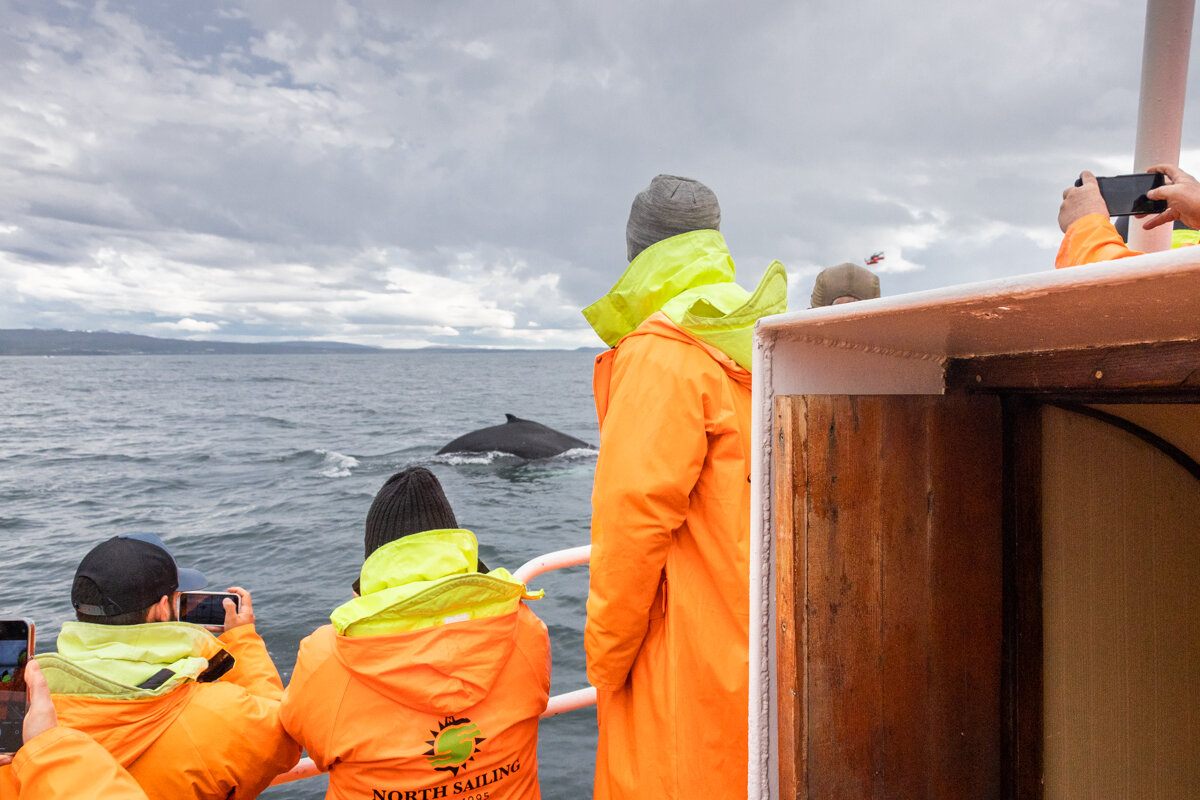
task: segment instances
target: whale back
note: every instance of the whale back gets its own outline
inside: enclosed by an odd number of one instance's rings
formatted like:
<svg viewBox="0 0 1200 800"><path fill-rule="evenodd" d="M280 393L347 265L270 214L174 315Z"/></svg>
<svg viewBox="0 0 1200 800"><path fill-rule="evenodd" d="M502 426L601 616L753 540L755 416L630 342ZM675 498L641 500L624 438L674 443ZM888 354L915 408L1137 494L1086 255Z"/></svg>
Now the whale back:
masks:
<svg viewBox="0 0 1200 800"><path fill-rule="evenodd" d="M505 423L473 431L455 439L441 448L437 454L459 453L500 452L527 459L547 458L574 449L595 449L589 443L555 430L537 422L520 418L507 412Z"/></svg>

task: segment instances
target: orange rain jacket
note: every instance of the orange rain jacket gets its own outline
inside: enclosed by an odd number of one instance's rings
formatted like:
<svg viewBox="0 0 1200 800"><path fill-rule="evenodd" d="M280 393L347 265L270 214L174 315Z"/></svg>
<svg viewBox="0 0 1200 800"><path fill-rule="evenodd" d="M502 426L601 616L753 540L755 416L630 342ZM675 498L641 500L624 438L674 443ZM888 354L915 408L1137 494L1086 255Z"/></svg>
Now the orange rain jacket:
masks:
<svg viewBox="0 0 1200 800"><path fill-rule="evenodd" d="M48 679L60 724L81 730L103 745L137 781L151 800L255 798L278 773L287 771L297 763L301 748L285 733L278 717L283 685L263 641L249 623L212 638L214 652L203 654L211 660L223 649L235 658L235 666L214 682L188 681L161 695L135 698L105 697L94 694L57 694L63 682L69 680L70 663L55 654L37 657ZM187 623L153 623L159 625Z"/></svg>
<svg viewBox="0 0 1200 800"><path fill-rule="evenodd" d="M87 735L60 725L38 736L19 749L11 766L0 767L0 800L146 800L146 795L129 773L118 765L111 755Z"/></svg>
<svg viewBox="0 0 1200 800"><path fill-rule="evenodd" d="M589 680L598 690L599 738L594 798L738 798L747 794L747 756L751 374L721 351L690 336L658 312L597 359L593 385L602 434L593 494L592 547L585 641Z"/></svg>
<svg viewBox="0 0 1200 800"><path fill-rule="evenodd" d="M539 800L536 751L539 716L547 707L550 682L550 646L546 625L518 599L525 589L502 569L479 575L473 534L466 531L428 531L394 541L376 551L366 564L387 558L389 550L414 552L412 558L397 557L411 573L381 591L408 592L389 608L381 602L375 615L360 618L366 632L343 634L326 625L304 639L282 704L284 726L304 747L319 769L331 772L327 798L361 800L381 796L418 800L477 798ZM387 616L400 607L433 626L388 633ZM510 585L510 610L497 615L475 603L503 584ZM345 631L343 609L371 600L376 591L364 566L362 582L364 597L334 611L333 620ZM466 574L449 574L438 566L453 562ZM421 562L424 555L444 544L441 557ZM448 541L465 536L471 541L460 550Z"/></svg>
<svg viewBox="0 0 1200 800"><path fill-rule="evenodd" d="M1054 265L1057 269L1101 262L1144 254L1128 247L1108 217L1100 213L1093 213L1081 217L1069 226L1060 245ZM1197 236L1195 231L1181 229L1173 232L1172 247L1196 244Z"/></svg>

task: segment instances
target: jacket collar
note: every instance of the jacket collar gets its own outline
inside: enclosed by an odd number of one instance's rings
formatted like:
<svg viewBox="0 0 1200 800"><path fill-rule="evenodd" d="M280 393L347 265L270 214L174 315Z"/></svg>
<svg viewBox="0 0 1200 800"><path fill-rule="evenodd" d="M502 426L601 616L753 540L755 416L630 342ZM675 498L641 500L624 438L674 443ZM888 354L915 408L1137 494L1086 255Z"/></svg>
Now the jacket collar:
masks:
<svg viewBox="0 0 1200 800"><path fill-rule="evenodd" d="M199 626L181 622L146 623L141 625L113 626L79 622L66 622L58 638L58 653L37 657L54 693L132 698L163 695L187 681L213 681L233 667L233 657L211 633Z"/></svg>
<svg viewBox="0 0 1200 800"><path fill-rule="evenodd" d="M495 569L485 575L478 572L478 542L473 532L461 529L445 529L416 533L381 546L365 561L360 574L361 596L353 599L334 610L331 620L337 633L350 636L382 635L422 629L462 620L494 616L515 611L520 600L541 598L543 592L531 593L505 569Z"/></svg>
<svg viewBox="0 0 1200 800"><path fill-rule="evenodd" d="M606 344L612 347L656 312L661 311L674 323L691 335L728 355L746 370L751 369L753 325L759 317L787 311L787 275L779 262L772 262L755 291L750 293L734 282L734 265L720 232L701 229L660 241L639 254L605 296L582 311L583 315Z"/></svg>

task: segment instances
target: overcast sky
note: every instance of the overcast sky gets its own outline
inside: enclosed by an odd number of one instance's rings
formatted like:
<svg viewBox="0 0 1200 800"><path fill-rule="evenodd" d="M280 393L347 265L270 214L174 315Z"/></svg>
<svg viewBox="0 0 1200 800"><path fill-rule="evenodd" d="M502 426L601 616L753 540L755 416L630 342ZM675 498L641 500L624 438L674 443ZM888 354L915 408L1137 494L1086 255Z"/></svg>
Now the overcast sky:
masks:
<svg viewBox="0 0 1200 800"><path fill-rule="evenodd" d="M106 329L161 336L231 340L322 339L395 347L430 345L560 347L600 344L578 312L604 293L625 268L624 227L632 197L660 172L696 177L716 191L741 284L751 288L772 258L789 270L792 309L805 308L818 270L882 250L881 284L891 294L1050 269L1060 236L1055 219L1063 188L1083 169L1114 175L1132 168L1145 7L1139 2L855 2L570 2L272 0L71 2L0 0L0 328ZM1193 57L1181 165L1200 171L1196 67Z"/></svg>

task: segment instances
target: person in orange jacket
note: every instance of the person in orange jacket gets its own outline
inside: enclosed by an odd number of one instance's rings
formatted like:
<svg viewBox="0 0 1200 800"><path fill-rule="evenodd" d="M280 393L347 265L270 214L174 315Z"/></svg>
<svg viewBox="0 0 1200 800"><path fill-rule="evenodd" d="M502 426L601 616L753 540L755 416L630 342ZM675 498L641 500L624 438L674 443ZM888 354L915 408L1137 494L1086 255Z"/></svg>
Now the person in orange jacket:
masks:
<svg viewBox="0 0 1200 800"><path fill-rule="evenodd" d="M36 656L49 685L60 723L92 736L125 767L152 800L238 800L256 797L278 773L287 771L298 761L300 748L284 731L278 717L283 684L261 638L256 634L250 593L236 586L229 590L240 597L240 609L227 599L224 630L218 638L201 626L175 621L178 591L202 588L206 580L197 570L181 569L159 538L150 533L114 537L93 548L80 562L71 590L78 621L65 623L57 642L58 652Z"/></svg>
<svg viewBox="0 0 1200 800"><path fill-rule="evenodd" d="M1129 248L1109 217L1095 177L1091 172L1085 171L1080 174L1081 185L1066 187L1058 217L1060 228L1064 234L1055 262L1056 269L1135 256L1143 253ZM1152 200L1166 200L1168 209L1141 223L1146 230L1165 224L1179 222L1193 230L1177 229L1172 236L1172 247L1195 244L1200 237L1195 229L1200 228L1200 182L1174 165L1157 165L1147 171L1164 173L1167 183L1148 192L1146 196Z"/></svg>
<svg viewBox="0 0 1200 800"><path fill-rule="evenodd" d="M23 745L14 756L0 755L0 800L146 800L146 795L137 783L104 748L82 732L59 726L48 686L35 660L25 666L29 704L23 723Z"/></svg>
<svg viewBox="0 0 1200 800"><path fill-rule="evenodd" d="M778 261L770 265L753 295L733 282L733 262L719 231L720 211L715 195L699 181L660 174L634 200L627 226L628 268L608 294L582 312L610 349L596 359L593 383L601 436L592 501L592 545L585 639L588 681L597 688L599 734L594 798L735 798L747 795L749 640L749 569L752 327L759 316L786 311L786 275Z"/></svg>
<svg viewBox="0 0 1200 800"><path fill-rule="evenodd" d="M478 560L478 543L473 533L459 528L436 476L417 466L391 476L377 495L366 518L365 557L353 599L333 611L331 623L302 640L296 666L283 698L283 725L304 747L319 769L331 773L326 798L474 798L538 800L537 752L538 719L548 704L550 679L550 648L547 628L522 601L534 597L504 569L487 570Z"/></svg>

